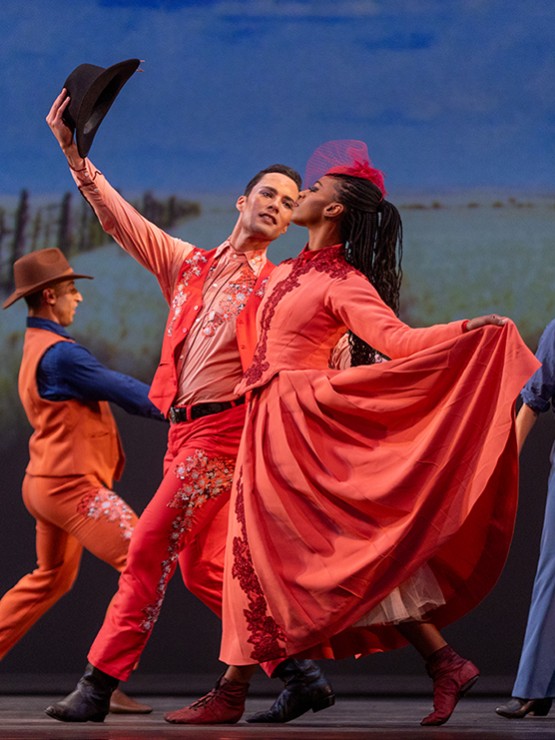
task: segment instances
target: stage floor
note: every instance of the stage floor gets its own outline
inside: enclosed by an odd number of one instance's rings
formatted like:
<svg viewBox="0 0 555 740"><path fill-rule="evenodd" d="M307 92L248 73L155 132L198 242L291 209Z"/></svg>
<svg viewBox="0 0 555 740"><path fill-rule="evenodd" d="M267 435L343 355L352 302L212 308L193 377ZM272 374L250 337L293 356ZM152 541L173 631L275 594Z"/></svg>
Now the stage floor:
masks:
<svg viewBox="0 0 555 740"><path fill-rule="evenodd" d="M104 723L65 724L52 719L44 714L44 708L52 701L62 697L13 695L0 697L0 739L5 740L160 740L178 737L205 740L278 740L285 738L324 740L376 738L382 740L463 740L477 740L546 739L555 737L555 712L546 718L526 718L522 720L507 720L497 716L493 709L507 697L468 697L463 699L447 724L438 728L423 728L418 722L430 710L430 700L424 697L376 698L355 698L339 697L335 706L316 714L308 714L286 725L250 725L243 720L236 725L218 726L188 726L167 724L162 717L164 713L188 703L188 699L183 697L137 697L149 702L154 708L153 714L140 716L109 715ZM248 701L245 716L268 706L270 699L254 698Z"/></svg>

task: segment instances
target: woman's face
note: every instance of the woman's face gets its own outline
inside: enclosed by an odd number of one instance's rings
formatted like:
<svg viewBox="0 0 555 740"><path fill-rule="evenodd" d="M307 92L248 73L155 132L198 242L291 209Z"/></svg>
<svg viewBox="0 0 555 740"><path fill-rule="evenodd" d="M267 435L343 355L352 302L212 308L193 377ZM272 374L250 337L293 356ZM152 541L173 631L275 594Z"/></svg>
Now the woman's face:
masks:
<svg viewBox="0 0 555 740"><path fill-rule="evenodd" d="M298 225L307 227L314 226L325 221L328 216L326 210L332 205L338 203L337 192L337 179L329 176L324 176L319 180L315 182L313 186L300 192L298 201L292 217L292 222Z"/></svg>

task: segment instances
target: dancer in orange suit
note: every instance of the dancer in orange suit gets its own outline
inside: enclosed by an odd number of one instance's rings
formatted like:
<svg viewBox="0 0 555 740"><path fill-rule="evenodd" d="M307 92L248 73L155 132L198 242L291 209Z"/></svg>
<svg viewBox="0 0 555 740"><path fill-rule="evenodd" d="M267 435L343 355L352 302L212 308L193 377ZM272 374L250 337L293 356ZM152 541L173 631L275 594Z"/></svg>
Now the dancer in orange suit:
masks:
<svg viewBox="0 0 555 740"><path fill-rule="evenodd" d="M60 250L53 248L36 251L22 257L14 263L15 290L2 305L5 309L23 297L28 306L27 326L19 378L19 394L33 432L29 445L30 457L23 483L24 504L36 521L37 568L25 576L0 598L0 659L4 656L58 600L70 590L78 574L83 548L120 571L124 569L131 535L138 517L124 500L112 491L113 480L119 478L123 469L124 457L116 425L107 401L115 403L130 413L164 420L148 397L148 386L133 378L106 368L84 347L73 340L67 332L82 297L74 281L88 276L75 273ZM111 711L143 713L151 710L119 691L111 698Z"/></svg>

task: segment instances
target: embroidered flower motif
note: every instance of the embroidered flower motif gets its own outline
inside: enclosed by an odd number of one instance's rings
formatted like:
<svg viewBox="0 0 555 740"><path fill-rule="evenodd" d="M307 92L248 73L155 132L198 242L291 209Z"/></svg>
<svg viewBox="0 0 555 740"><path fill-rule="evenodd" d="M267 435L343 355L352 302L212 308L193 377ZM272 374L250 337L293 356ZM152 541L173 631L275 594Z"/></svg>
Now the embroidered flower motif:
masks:
<svg viewBox="0 0 555 740"><path fill-rule="evenodd" d="M255 296L261 299L264 295L268 281L268 276L261 281L258 290L255 291Z"/></svg>
<svg viewBox="0 0 555 740"><path fill-rule="evenodd" d="M204 504L231 490L235 461L233 457L229 456L211 457L204 450L197 449L183 461L177 464L175 471L176 476L183 482L169 504L169 508L179 508L183 513L184 521L183 525L186 532L191 530L196 512Z"/></svg>
<svg viewBox="0 0 555 740"><path fill-rule="evenodd" d="M189 296L189 293L185 291L185 286L181 282L177 287L172 299L170 310L171 314L171 319L168 325L167 332L170 337L173 332L173 327L175 322L181 313L183 305L185 304Z"/></svg>
<svg viewBox="0 0 555 740"><path fill-rule="evenodd" d="M140 629L144 632L150 632L153 628L159 616L167 589L168 584L175 569L178 556L182 548L182 544L186 528L184 515L180 512L171 524L171 532L169 537L167 558L161 562L161 575L156 588L157 600L152 604L147 606L142 610L145 617L140 625Z"/></svg>
<svg viewBox="0 0 555 740"><path fill-rule="evenodd" d="M182 483L167 507L179 510L172 524L168 544L167 556L161 564L161 574L156 589L156 601L142 609L145 617L140 626L142 632L150 632L159 616L169 581L175 569L178 556L184 546L185 538L193 527L195 515L204 504L231 490L235 459L230 456L210 457L204 450L198 449L176 465L174 471L176 476Z"/></svg>
<svg viewBox="0 0 555 740"><path fill-rule="evenodd" d="M174 324L181 313L183 306L190 295L186 290L192 277L199 277L202 272L203 267L207 261L206 253L202 250L195 248L187 259L184 260L170 307L170 311L171 319L168 324L167 331L168 336L172 334Z"/></svg>
<svg viewBox="0 0 555 740"><path fill-rule="evenodd" d="M288 293L300 286L300 277L312 270L325 273L331 278L342 280L351 272L357 270L345 261L343 248L340 249L325 249L315 253L307 252L303 253L297 258L286 260L283 264L291 264L292 268L289 274L282 280L275 285L263 306L260 321L260 330L258 344L251 365L245 373L244 378L249 385L257 382L269 368L269 363L266 359L268 334L277 305Z"/></svg>
<svg viewBox="0 0 555 740"><path fill-rule="evenodd" d="M102 517L111 522L119 522L119 529L124 540L130 540L134 527L134 521L135 517L132 510L118 495L106 488L100 488L96 492L83 496L76 510L81 514L90 519L98 520Z"/></svg>
<svg viewBox="0 0 555 740"><path fill-rule="evenodd" d="M232 545L233 560L232 577L238 580L241 590L246 594L249 608L244 610L244 614L248 630L252 636L247 639L254 647L251 653L251 657L258 662L274 659L285 656L285 635L272 616L268 614L268 608L266 600L254 568L247 538L244 508L244 496L241 469L237 485L237 496L235 510L238 522L241 526L241 537L234 537Z"/></svg>
<svg viewBox="0 0 555 740"><path fill-rule="evenodd" d="M204 325L202 331L205 336L213 336L217 328L230 321L234 321L244 308L249 298L253 292L257 280L256 276L249 267L245 266L241 271L237 279L228 283L222 291L215 308L209 312Z"/></svg>

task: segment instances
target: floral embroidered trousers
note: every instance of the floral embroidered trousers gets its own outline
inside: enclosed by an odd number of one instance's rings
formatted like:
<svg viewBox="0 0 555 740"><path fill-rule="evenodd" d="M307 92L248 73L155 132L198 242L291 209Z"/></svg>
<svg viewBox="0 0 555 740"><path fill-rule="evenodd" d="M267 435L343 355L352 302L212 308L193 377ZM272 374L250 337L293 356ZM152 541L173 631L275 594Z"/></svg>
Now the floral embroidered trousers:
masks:
<svg viewBox="0 0 555 740"><path fill-rule="evenodd" d="M26 508L36 521L36 569L22 577L0 600L0 660L55 603L70 590L78 574L83 548L121 572L124 568L132 532L137 522L137 516L124 500L92 476L52 477L41 477L26 475L23 482L23 498Z"/></svg>
<svg viewBox="0 0 555 740"><path fill-rule="evenodd" d="M158 489L141 516L132 537L126 566L120 577L118 590L111 603L102 626L89 652L88 659L96 667L116 678L126 680L137 663L159 615L168 585L179 562L186 586L221 618L222 587L228 506L234 468L244 421L245 406L237 407L190 422L171 425L164 465L164 477Z"/></svg>

